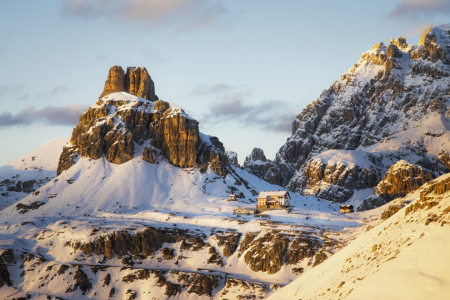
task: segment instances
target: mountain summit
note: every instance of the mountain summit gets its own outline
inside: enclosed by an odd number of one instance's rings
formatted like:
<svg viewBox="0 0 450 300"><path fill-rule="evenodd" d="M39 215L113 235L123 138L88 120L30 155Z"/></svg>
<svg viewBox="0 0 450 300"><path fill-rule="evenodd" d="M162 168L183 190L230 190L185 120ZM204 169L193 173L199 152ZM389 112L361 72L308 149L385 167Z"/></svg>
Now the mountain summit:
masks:
<svg viewBox="0 0 450 300"><path fill-rule="evenodd" d="M167 158L172 165L180 167L210 166L218 175L225 175L228 164L228 158L222 143L215 137L211 137L200 133L197 121L187 115L182 108L170 107L169 103L158 99L155 94L153 83L145 68L128 67L125 75L121 67L113 66L110 70L102 95L96 103L80 116L79 124L74 128L70 142L64 148L60 158L57 175L71 167L79 156L97 159L105 155L106 159L112 163L121 164L131 160L136 155L143 155L143 159L150 163L155 163L159 156Z"/></svg>
<svg viewBox="0 0 450 300"><path fill-rule="evenodd" d="M112 93L119 92L126 92L139 97L145 99L152 101L158 100L158 98L155 94L155 86L153 81L147 71L145 67L128 67L126 74L121 66L113 66L109 71L107 81L106 79L104 90L100 96L100 98Z"/></svg>

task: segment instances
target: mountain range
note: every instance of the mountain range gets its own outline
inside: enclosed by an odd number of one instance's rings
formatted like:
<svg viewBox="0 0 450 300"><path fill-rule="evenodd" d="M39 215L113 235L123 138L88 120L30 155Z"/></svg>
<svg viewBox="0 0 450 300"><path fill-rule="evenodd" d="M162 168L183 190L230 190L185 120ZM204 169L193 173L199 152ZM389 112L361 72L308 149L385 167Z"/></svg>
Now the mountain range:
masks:
<svg viewBox="0 0 450 300"><path fill-rule="evenodd" d="M255 148L240 167L235 152L227 150L219 138L200 133L198 122L179 107L173 107L156 95L155 84L146 68L113 66L108 73L102 93L81 116L70 138L52 140L0 168L0 299L355 299L446 299L450 292L448 246L450 218L450 125L449 120L450 24L426 28L418 45L408 45L403 37L373 46L361 59L300 113L293 122L292 135L271 161L266 158L262 149ZM255 216L233 214L237 208L255 209L260 191L278 191L289 190L292 206L282 210L269 210ZM358 212L340 213L340 204L352 204ZM230 201L229 194L236 194L236 201Z"/></svg>
<svg viewBox="0 0 450 300"><path fill-rule="evenodd" d="M361 59L300 113L293 122L292 135L277 153L273 161L266 159L261 149L256 149L245 159L244 168L253 174L269 182L283 186L292 191L340 203L351 203L363 210L385 203L387 199L392 200L392 196L376 186L383 180L391 166L403 159L435 177L449 172L448 132L449 126L448 119L450 103L448 99L450 78L449 25L425 28L419 45L408 45L405 38L400 37L386 45L381 42L361 55Z"/></svg>

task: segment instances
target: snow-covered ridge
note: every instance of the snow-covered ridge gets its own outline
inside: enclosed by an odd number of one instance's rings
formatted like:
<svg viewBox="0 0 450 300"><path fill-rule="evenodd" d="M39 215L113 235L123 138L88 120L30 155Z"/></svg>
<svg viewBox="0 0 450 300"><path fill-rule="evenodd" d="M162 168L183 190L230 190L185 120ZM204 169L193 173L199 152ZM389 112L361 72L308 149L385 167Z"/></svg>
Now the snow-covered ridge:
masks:
<svg viewBox="0 0 450 300"><path fill-rule="evenodd" d="M55 139L48 142L26 154L0 167L0 209L10 205L25 197L45 184L56 177L56 172L60 154L64 145L69 141L69 138L63 138L61 139Z"/></svg>
<svg viewBox="0 0 450 300"><path fill-rule="evenodd" d="M373 164L367 159L367 152L359 150L329 150L317 155L312 159L317 159L328 165L345 165L349 167L358 166L362 168L372 168Z"/></svg>
<svg viewBox="0 0 450 300"><path fill-rule="evenodd" d="M107 106L111 108L111 109L108 115L112 115L117 111L127 111L131 109L144 111L148 113L155 113L155 101L147 100L126 92L116 92L107 95L99 99L95 104L90 107L94 109L101 108ZM183 109L179 107L170 107L170 111L168 112L167 117L172 117L180 115L184 118L194 119L187 115Z"/></svg>

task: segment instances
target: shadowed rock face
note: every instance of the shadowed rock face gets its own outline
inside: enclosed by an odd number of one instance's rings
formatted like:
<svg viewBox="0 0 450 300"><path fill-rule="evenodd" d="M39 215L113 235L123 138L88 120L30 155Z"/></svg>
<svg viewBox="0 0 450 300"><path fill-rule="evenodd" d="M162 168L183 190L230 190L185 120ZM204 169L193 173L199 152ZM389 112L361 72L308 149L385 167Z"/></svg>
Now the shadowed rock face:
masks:
<svg viewBox="0 0 450 300"><path fill-rule="evenodd" d="M281 176L281 172L278 165L271 161L266 158L262 149L258 148L254 148L251 154L246 158L243 166L245 170L265 180L270 183L279 185L283 185L283 177Z"/></svg>
<svg viewBox="0 0 450 300"><path fill-rule="evenodd" d="M226 153L225 153L227 157L230 164L235 166L239 166L238 159L238 154L236 152L232 151L226 151Z"/></svg>
<svg viewBox="0 0 450 300"><path fill-rule="evenodd" d="M250 269L256 272L261 271L273 274L278 273L283 265L295 265L306 260L308 266L315 266L321 263L334 253L340 247L336 241L322 236L318 236L305 232L301 232L293 234L280 233L276 232L247 233L242 237L239 248L239 252L244 255L244 259Z"/></svg>
<svg viewBox="0 0 450 300"><path fill-rule="evenodd" d="M216 174L223 176L227 175L228 160L222 143L215 137L205 136L204 140L200 140L199 123L187 115L181 108L171 108L169 103L160 100L153 102L144 100L157 99L154 93L154 86L145 68L128 68L126 75L119 66L115 66L110 69L102 97L95 104L80 116L78 125L74 128L70 142L65 146L61 155L57 171L58 175L72 166L74 159L78 156L99 159L104 155L109 162L121 164L133 159L135 155L136 144L143 145L143 159L150 163L158 162L158 157L164 156L171 164L180 167L195 167L199 165L209 164ZM126 91L141 98L130 97L119 91Z"/></svg>
<svg viewBox="0 0 450 300"><path fill-rule="evenodd" d="M89 256L93 254L102 255L109 259L113 258L114 254L122 256L130 254L135 255L144 255L145 257L152 256L155 251L159 251L162 247L164 243L174 243L190 236L183 230L163 230L150 227L143 231L133 234L131 234L125 231L119 231L109 235L100 237L91 242L81 244L81 243L77 241L72 243L72 247L76 250L80 249L84 253Z"/></svg>
<svg viewBox="0 0 450 300"><path fill-rule="evenodd" d="M113 66L109 71L107 81L106 79L104 90L100 96L100 98L112 93L119 92L126 92L147 100L154 101L158 100L158 98L155 94L155 88L154 83L151 78L147 71L145 67L128 67L126 74L121 66Z"/></svg>
<svg viewBox="0 0 450 300"><path fill-rule="evenodd" d="M199 166L205 166L208 164L214 172L220 176L226 176L228 173L228 169L229 163L228 156L224 153L226 152L224 147L217 137L211 136L202 135L199 145L197 153L197 162Z"/></svg>

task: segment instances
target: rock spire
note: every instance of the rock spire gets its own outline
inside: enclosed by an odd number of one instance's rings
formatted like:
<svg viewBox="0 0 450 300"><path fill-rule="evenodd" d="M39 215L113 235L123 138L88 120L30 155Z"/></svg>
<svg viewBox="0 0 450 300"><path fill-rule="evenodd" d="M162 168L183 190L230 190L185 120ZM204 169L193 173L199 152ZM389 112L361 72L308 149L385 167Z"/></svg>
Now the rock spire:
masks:
<svg viewBox="0 0 450 300"><path fill-rule="evenodd" d="M109 71L107 79L105 83L104 89L100 97L101 98L109 94L117 92L126 92L147 100L154 101L158 100L158 98L155 94L155 86L153 81L147 71L145 67L128 67L126 74L121 66L113 66Z"/></svg>

